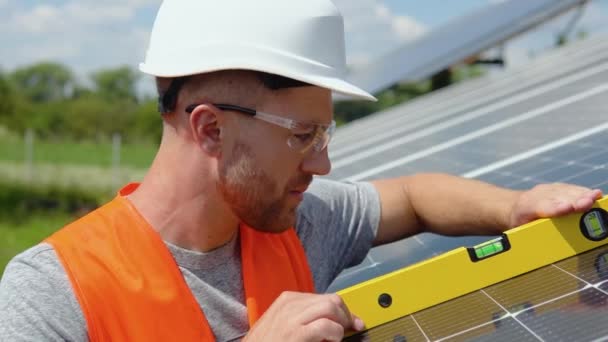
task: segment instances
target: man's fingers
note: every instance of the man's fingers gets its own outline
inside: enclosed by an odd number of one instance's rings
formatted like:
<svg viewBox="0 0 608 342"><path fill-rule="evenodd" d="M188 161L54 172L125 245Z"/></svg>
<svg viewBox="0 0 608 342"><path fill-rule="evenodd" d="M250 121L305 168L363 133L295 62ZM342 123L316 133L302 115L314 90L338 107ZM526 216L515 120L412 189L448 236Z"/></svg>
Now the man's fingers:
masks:
<svg viewBox="0 0 608 342"><path fill-rule="evenodd" d="M564 198L563 201L569 201L569 205L571 206L571 210L566 211L565 213L569 213L572 211L582 211L587 210L593 206L594 202L598 199L602 197L602 191L598 189L591 189L593 190L585 189L583 190L577 189L571 193L569 198Z"/></svg>
<svg viewBox="0 0 608 342"><path fill-rule="evenodd" d="M365 325L363 321L357 316L353 314L351 314L351 319L353 323L353 330L357 331L358 332L362 331L365 329Z"/></svg>
<svg viewBox="0 0 608 342"><path fill-rule="evenodd" d="M591 197L581 197L574 202L574 210L580 211L588 209L593 205L594 201L595 200Z"/></svg>
<svg viewBox="0 0 608 342"><path fill-rule="evenodd" d="M577 211L583 211L591 208L594 202L602 196L601 190L597 189L590 189L578 186L569 186L562 189L565 185L557 183L552 185L543 186L539 186L537 190L537 196L547 196L547 198L539 203L536 210L537 217L552 217L565 215Z"/></svg>
<svg viewBox="0 0 608 342"><path fill-rule="evenodd" d="M340 324L330 319L324 318L320 318L308 324L304 330L304 335L301 340L308 341L327 341L338 342L342 340L344 336L345 328Z"/></svg>
<svg viewBox="0 0 608 342"><path fill-rule="evenodd" d="M287 292L283 292L252 328L248 335L253 341L261 340L300 341L340 341L344 336L345 331L351 330L360 331L364 329L364 323L357 316L352 315L341 297L336 294L318 294Z"/></svg>
<svg viewBox="0 0 608 342"><path fill-rule="evenodd" d="M308 324L318 319L323 318L329 319L341 325L345 329L349 329L353 328L353 324L352 317L342 299L336 294L325 294L327 295L318 296L314 302L308 304L305 308L302 314L303 324Z"/></svg>
<svg viewBox="0 0 608 342"><path fill-rule="evenodd" d="M592 206L594 202L602 197L602 191L599 189L592 189L584 194L583 197L588 199L591 203L586 207L583 209L588 209ZM578 205L578 200L577 203Z"/></svg>
<svg viewBox="0 0 608 342"><path fill-rule="evenodd" d="M330 298L335 304L339 306L344 313L350 318L350 326L345 326L346 329L352 329L350 330L360 331L364 329L364 322L357 316L351 313L343 300L340 296L336 294L332 294Z"/></svg>
<svg viewBox="0 0 608 342"><path fill-rule="evenodd" d="M552 184L541 184L526 192L519 197L517 205L515 205L511 216L511 227L518 226L538 218L557 217L569 214L575 212L581 212L589 209L593 206L594 202L602 197L602 191L599 189L590 189L583 187L557 183Z"/></svg>

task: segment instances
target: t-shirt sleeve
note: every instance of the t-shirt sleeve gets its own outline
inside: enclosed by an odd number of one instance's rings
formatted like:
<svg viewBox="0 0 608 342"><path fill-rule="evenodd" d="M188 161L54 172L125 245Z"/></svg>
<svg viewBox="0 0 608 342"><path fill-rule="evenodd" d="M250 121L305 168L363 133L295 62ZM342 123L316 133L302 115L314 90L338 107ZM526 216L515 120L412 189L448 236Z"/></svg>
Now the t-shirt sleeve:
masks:
<svg viewBox="0 0 608 342"><path fill-rule="evenodd" d="M0 335L2 340L11 341L88 341L86 326L82 312L70 285L69 280L56 254L50 245L43 243L24 252L12 259L6 267L0 283Z"/></svg>
<svg viewBox="0 0 608 342"><path fill-rule="evenodd" d="M304 200L299 208L296 230L303 244L314 279L317 292L324 292L341 271L348 267L356 265L363 261L372 246L379 225L381 212L379 195L372 184L365 182L339 182L323 179L315 179L304 196Z"/></svg>

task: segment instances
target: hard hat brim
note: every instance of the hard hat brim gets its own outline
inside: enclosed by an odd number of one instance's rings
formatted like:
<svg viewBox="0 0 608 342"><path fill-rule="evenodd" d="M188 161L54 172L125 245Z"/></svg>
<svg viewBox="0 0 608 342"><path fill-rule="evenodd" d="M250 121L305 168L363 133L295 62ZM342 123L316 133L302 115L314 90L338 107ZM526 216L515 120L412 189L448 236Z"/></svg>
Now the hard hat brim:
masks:
<svg viewBox="0 0 608 342"><path fill-rule="evenodd" d="M138 65L141 71L152 76L163 77L179 77L225 70L247 70L264 72L278 75L325 88L353 99L376 101L375 97L362 89L344 80L342 70L299 56L295 56L287 51L280 51L261 46L241 44L214 43L200 46L184 53L177 55L170 52L158 53L152 58L147 58L145 62ZM194 56L206 56L203 59Z"/></svg>
<svg viewBox="0 0 608 342"><path fill-rule="evenodd" d="M196 74L227 70L246 70L266 72L290 78L316 86L328 89L344 96L350 99L356 100L377 101L377 98L360 88L340 78L314 75L288 75L284 73L274 72L273 71L260 68L240 68L218 68L214 70L202 70ZM193 75L190 73L171 73L157 74L149 71L145 64L141 62L140 66L140 70L145 73L153 76L164 77L179 77Z"/></svg>

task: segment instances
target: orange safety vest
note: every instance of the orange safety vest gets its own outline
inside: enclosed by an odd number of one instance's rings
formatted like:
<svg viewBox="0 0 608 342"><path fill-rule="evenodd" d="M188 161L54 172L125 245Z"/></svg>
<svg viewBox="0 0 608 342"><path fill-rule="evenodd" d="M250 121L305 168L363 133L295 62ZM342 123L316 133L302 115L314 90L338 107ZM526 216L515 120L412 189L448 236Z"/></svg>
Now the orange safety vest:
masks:
<svg viewBox="0 0 608 342"><path fill-rule="evenodd" d="M155 340L196 341L214 341L214 336L201 308L191 292L170 252L158 234L145 220L125 197L136 189L139 184L130 184L121 190L114 200L62 229L45 240L53 246L68 276L87 323L89 341L151 341ZM290 229L280 234L262 233L241 224L240 233L243 280L250 328L283 291L314 292L312 277L302 245L294 230Z"/></svg>

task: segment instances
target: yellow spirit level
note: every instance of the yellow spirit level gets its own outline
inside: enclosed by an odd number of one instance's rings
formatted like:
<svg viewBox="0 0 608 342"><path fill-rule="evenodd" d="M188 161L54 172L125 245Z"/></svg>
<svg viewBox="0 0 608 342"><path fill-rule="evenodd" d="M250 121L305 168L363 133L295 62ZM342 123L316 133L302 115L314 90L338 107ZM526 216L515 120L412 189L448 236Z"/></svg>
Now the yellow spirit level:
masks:
<svg viewBox="0 0 608 342"><path fill-rule="evenodd" d="M514 277L600 246L608 242L608 195L596 202L593 208L584 213L577 213L558 218L537 220L507 231L500 237L472 247L461 247L425 261L356 285L338 292L352 312L362 318L369 329L418 311Z"/></svg>

